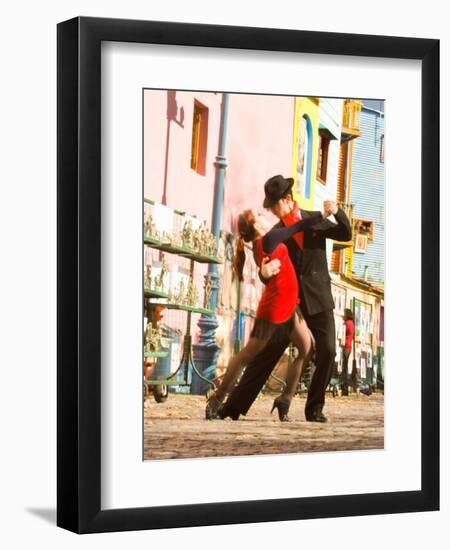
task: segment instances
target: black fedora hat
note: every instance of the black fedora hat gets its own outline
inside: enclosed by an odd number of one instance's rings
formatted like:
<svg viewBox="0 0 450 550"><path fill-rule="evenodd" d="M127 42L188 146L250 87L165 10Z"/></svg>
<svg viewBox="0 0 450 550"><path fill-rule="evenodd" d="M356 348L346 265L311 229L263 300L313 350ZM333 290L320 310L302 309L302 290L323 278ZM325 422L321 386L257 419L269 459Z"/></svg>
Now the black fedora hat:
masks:
<svg viewBox="0 0 450 550"><path fill-rule="evenodd" d="M294 182L294 178L285 178L281 175L276 175L267 180L264 186L265 196L263 204L263 208L269 208L273 206L280 199L287 195L292 189Z"/></svg>

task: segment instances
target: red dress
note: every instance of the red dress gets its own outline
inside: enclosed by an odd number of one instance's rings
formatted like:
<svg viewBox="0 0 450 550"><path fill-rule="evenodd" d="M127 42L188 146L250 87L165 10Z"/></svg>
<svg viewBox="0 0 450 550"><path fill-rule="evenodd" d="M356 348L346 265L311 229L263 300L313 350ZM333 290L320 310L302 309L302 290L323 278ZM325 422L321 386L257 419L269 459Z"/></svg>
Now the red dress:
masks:
<svg viewBox="0 0 450 550"><path fill-rule="evenodd" d="M255 258L259 267L261 266L263 258L267 257L271 260L276 259L280 260L280 272L268 280L266 284L257 309L256 318L261 319L275 323L284 323L292 317L299 302L298 295L298 282L294 267L290 259L286 245L283 243L278 244L273 252L269 254L265 253L263 249L262 238L258 238L255 243L256 249L256 253Z"/></svg>
<svg viewBox="0 0 450 550"><path fill-rule="evenodd" d="M296 307L299 302L298 295L298 285L296 272L289 256L288 249L284 243L300 231L312 226L323 217L319 214L311 216L304 220L300 220L287 227L274 227L264 236L254 241L254 251L256 263L261 267L263 259L267 257L271 260L278 259L280 263L280 270L278 274L268 279L257 309L255 322L251 333L252 337L264 340L283 340L290 335L295 321Z"/></svg>

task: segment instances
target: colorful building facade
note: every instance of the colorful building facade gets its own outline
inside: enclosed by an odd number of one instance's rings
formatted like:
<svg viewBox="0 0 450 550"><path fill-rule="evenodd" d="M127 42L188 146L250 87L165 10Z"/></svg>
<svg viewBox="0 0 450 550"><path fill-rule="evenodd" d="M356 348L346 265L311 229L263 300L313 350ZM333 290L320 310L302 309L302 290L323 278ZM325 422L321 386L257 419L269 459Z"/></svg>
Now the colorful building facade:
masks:
<svg viewBox="0 0 450 550"><path fill-rule="evenodd" d="M324 200L336 200L339 166L340 144L344 100L337 98L296 98L293 150L292 176L295 180L294 189L294 196L301 207L307 210L321 210ZM327 256L330 263L333 248L333 244L330 240L327 244Z"/></svg>
<svg viewBox="0 0 450 550"><path fill-rule="evenodd" d="M224 262L218 269L220 281L217 304L217 323L206 329L197 314L193 316L194 343L201 348L205 330L209 331L208 339L215 338L221 350L215 360L218 374L225 368L232 353L248 336L262 287L253 259L246 262L244 284L238 285L232 271L232 258L237 218L244 209L252 208L263 212L264 182L276 173L294 177L294 197L303 209L320 210L325 199L337 200L351 213L350 203L354 174L353 157L354 141L360 140L359 121L360 102L342 99L233 94L227 94L227 110L224 118L224 94L218 93L145 90L144 95L143 155L144 179L144 197L205 222L208 227L212 226L214 217L220 210L220 253ZM362 287L352 291L350 281L345 279L353 252L353 243L335 243L328 241L327 250L330 269L335 272L332 284L340 305L336 308L337 344L341 343L342 309L352 303L357 294L361 303ZM225 167L223 193L217 193L217 175L219 167ZM207 270L207 266L201 266L196 272L196 284L200 288ZM378 326L377 305L371 304L371 327ZM165 322L176 323L175 314L166 311ZM145 262L162 261L153 253L147 253ZM224 155L218 155L220 138L225 139ZM278 220L269 213L264 212L272 224ZM362 335L360 340L366 349L367 337ZM342 286L346 288L344 302L341 297ZM172 371L176 366L177 358L172 360ZM365 321L364 332L370 329ZM379 341L370 336L370 343Z"/></svg>
<svg viewBox="0 0 450 550"><path fill-rule="evenodd" d="M216 165L220 128L223 94L217 93L146 90L144 94L144 196L195 216L211 225L214 200ZM226 169L222 207L221 228L226 231L234 231L238 214L249 207L261 210L264 194L263 184L268 178L278 173L288 175L291 170L295 99L291 97L258 95L229 94L226 145ZM276 221L275 217L267 214L272 223ZM191 162L195 153L196 163ZM196 117L201 121L196 124Z"/></svg>
<svg viewBox="0 0 450 550"><path fill-rule="evenodd" d="M332 286L336 306L335 312L337 347L336 363L340 371L342 363L342 348L345 336L344 329L344 309L348 308L353 312L356 331L350 361L350 368L357 371L358 375L373 385L382 382L384 374L384 117L381 112L365 106L362 101L348 100L344 103L338 184L336 200L347 212L352 221L353 231L353 241L345 243L334 242L331 264Z"/></svg>
<svg viewBox="0 0 450 550"><path fill-rule="evenodd" d="M385 182L384 169L384 112L363 105L360 118L361 136L355 143L353 155L350 202L353 206L355 241L352 264L352 274L365 280L380 285L384 285L384 186Z"/></svg>

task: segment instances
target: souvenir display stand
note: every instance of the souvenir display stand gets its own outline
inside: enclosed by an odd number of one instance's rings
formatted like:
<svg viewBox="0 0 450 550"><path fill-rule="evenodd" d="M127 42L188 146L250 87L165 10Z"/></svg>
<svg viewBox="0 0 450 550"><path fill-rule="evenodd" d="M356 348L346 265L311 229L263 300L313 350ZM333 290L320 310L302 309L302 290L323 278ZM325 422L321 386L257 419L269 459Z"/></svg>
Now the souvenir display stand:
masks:
<svg viewBox="0 0 450 550"><path fill-rule="evenodd" d="M194 371L197 376L211 387L215 387L214 382L204 377L193 361L191 326L193 312L205 316L215 316L216 312L208 307L201 307L197 305L198 299L197 292L193 283L196 263L211 264L220 264L221 260L214 254L202 253L192 248L185 246L183 242L175 243L173 238L165 236L161 238L151 235L144 235L144 246L159 250L166 253L186 258L190 261L189 278L189 284L184 297L177 296L173 291L166 292L161 289L144 284L144 305L149 321L152 317L153 309L159 306L169 310L178 310L186 313L186 322L183 340L183 351L180 363L177 369L166 378L145 380L145 384L149 386L190 386L189 373ZM144 357L157 358L166 357L169 352L165 351L152 350L144 352ZM204 305L209 306L211 288L205 280L204 299ZM153 391L156 401L159 393L156 387ZM145 203L154 204L151 200L145 199ZM182 212L174 211L176 215L183 216ZM209 233L205 238L209 237Z"/></svg>

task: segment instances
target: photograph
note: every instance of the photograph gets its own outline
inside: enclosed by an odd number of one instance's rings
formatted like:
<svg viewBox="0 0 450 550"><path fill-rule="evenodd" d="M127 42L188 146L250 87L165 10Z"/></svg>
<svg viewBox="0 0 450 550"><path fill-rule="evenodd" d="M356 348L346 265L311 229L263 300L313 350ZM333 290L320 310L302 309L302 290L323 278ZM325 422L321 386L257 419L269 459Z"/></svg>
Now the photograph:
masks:
<svg viewBox="0 0 450 550"><path fill-rule="evenodd" d="M143 460L150 460L372 450L384 449L385 416L384 411L385 160L385 100L376 98L294 96L238 92L142 88L142 148Z"/></svg>
<svg viewBox="0 0 450 550"><path fill-rule="evenodd" d="M283 546L333 550L390 548L397 539L408 550L445 547L450 519L450 400L444 395L450 379L445 359L450 323L450 233L444 209L450 200L450 135L445 130L450 114L450 35L445 3L363 2L213 2L205 0L158 2L89 0L39 3L26 1L4 4L2 34L1 139L3 299L2 350L4 389L0 403L2 421L1 547L14 550L42 544L48 550L89 550L146 547L169 550L279 549Z"/></svg>

